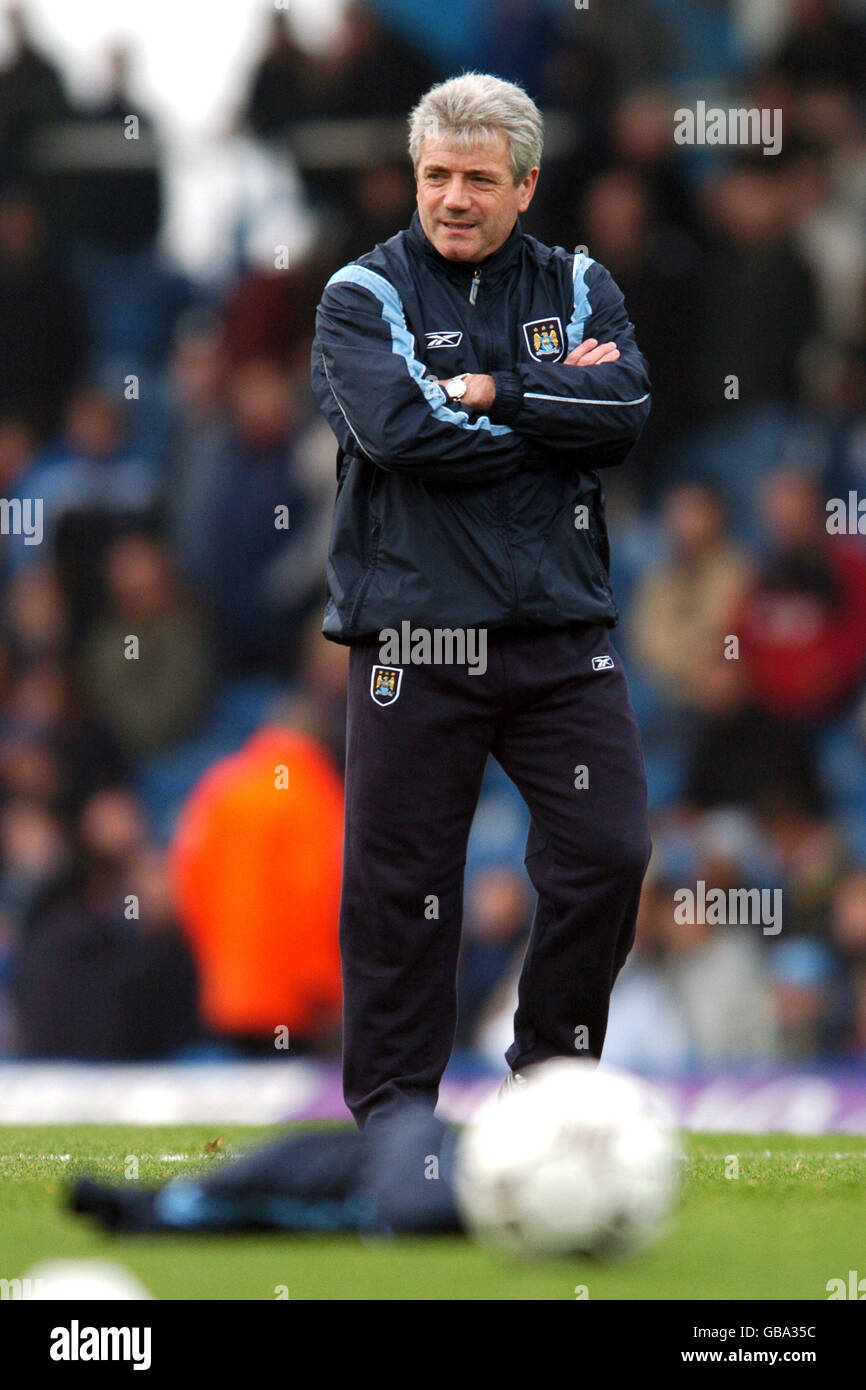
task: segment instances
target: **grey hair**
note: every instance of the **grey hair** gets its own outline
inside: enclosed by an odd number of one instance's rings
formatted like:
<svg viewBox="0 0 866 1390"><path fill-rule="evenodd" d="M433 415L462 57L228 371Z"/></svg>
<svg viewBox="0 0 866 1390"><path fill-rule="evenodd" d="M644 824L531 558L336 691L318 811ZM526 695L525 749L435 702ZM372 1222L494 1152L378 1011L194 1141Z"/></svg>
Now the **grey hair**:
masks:
<svg viewBox="0 0 866 1390"><path fill-rule="evenodd" d="M519 184L540 161L543 143L543 117L537 106L520 86L488 74L470 71L437 84L429 89L409 114L409 154L416 171L426 139L443 139L466 151L480 141L495 139L496 131L503 131L509 143L512 171L515 184Z"/></svg>

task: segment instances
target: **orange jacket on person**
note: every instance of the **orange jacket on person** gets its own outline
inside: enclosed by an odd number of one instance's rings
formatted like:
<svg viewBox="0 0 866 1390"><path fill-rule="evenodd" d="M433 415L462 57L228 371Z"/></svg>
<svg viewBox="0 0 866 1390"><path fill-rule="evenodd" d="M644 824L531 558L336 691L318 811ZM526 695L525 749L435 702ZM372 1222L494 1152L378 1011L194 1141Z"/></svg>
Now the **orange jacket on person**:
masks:
<svg viewBox="0 0 866 1390"><path fill-rule="evenodd" d="M339 1018L341 994L338 930L342 851L343 794L341 781L325 754L307 734L272 725L257 732L240 751L214 765L195 788L181 814L171 850L178 914L196 960L200 982L200 1012L205 1025L221 1034L262 1035L284 1025L299 1038Z"/></svg>

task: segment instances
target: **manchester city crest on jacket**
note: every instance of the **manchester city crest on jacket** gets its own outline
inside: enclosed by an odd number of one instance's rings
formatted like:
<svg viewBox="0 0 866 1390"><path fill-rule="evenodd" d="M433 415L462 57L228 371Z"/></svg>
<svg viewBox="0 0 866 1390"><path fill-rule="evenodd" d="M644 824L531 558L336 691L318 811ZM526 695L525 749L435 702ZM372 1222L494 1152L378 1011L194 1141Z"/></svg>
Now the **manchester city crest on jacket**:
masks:
<svg viewBox="0 0 866 1390"><path fill-rule="evenodd" d="M557 361L561 357L563 349L563 336L561 322L559 317L532 321L523 325L523 329L529 351L534 360L548 362Z"/></svg>
<svg viewBox="0 0 866 1390"><path fill-rule="evenodd" d="M388 705L396 700L399 694L403 671L399 668L391 668L378 665L373 667L371 679L371 694L374 701L381 705Z"/></svg>

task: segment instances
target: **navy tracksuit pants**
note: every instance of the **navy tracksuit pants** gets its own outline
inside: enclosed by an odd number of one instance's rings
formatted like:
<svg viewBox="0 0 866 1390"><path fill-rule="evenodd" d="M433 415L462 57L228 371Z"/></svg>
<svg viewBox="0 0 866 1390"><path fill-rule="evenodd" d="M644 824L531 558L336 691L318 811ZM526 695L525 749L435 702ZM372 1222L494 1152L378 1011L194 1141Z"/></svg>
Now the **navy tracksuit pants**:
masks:
<svg viewBox="0 0 866 1390"><path fill-rule="evenodd" d="M467 841L488 754L493 754L525 798L532 816L524 861L539 898L520 980L513 1044L505 1056L514 1071L556 1055L601 1056L612 986L633 942L639 894L650 852L643 759L622 665L606 627L577 624L557 629L504 629L487 632L487 671L476 675L468 665L404 665L389 693L373 698L373 675L382 646L376 636L352 645L349 669L344 866L340 926L344 987L344 1090L347 1103L360 1126L412 1103L433 1107L453 1043L456 1020L456 979Z"/></svg>

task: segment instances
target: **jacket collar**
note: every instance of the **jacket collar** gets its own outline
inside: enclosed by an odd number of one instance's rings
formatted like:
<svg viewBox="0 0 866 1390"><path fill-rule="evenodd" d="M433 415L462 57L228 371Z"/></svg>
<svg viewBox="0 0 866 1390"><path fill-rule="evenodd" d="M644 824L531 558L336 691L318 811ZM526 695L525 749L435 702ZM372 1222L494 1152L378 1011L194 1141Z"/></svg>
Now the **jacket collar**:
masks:
<svg viewBox="0 0 866 1390"><path fill-rule="evenodd" d="M506 241L494 252L478 263L451 260L441 255L424 232L417 209L412 216L406 235L412 247L450 276L464 280L470 280L479 267L486 278L492 274L497 274L513 265L519 255L523 239L522 225L519 215Z"/></svg>

